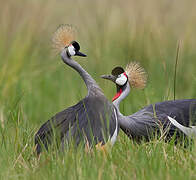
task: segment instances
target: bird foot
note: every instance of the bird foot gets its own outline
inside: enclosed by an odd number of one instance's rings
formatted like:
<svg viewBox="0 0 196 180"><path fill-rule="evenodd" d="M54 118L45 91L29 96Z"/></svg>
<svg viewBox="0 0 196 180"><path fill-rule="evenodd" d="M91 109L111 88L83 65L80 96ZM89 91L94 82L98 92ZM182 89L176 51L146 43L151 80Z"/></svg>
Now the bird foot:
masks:
<svg viewBox="0 0 196 180"><path fill-rule="evenodd" d="M101 152L105 155L107 155L108 148L107 144L103 145L102 146L102 142L98 142L100 143L96 144L96 150Z"/></svg>

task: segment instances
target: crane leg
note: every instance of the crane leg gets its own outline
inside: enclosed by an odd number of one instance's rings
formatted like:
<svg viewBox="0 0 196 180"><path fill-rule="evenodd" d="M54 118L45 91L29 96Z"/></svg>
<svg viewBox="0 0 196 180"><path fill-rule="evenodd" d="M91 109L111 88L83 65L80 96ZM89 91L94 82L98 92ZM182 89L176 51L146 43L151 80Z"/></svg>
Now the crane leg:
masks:
<svg viewBox="0 0 196 180"><path fill-rule="evenodd" d="M107 143L103 145L102 146L102 142L98 142L100 143L96 144L96 150L101 152L105 155L107 155L108 151L109 143Z"/></svg>

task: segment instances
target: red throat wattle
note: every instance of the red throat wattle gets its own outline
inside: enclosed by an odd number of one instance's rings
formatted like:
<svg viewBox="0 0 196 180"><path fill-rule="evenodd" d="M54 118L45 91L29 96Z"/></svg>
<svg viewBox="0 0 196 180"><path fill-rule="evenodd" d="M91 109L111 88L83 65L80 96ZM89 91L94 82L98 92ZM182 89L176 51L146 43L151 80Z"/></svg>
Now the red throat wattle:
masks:
<svg viewBox="0 0 196 180"><path fill-rule="evenodd" d="M121 88L113 98L112 101L114 101L122 94L122 90Z"/></svg>

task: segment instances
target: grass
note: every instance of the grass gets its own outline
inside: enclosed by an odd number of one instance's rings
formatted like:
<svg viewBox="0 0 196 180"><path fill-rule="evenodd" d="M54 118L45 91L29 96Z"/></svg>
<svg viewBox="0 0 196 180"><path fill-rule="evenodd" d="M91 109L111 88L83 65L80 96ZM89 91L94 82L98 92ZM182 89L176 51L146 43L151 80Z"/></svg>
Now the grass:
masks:
<svg viewBox="0 0 196 180"><path fill-rule="evenodd" d="M87 59L75 58L95 79L103 90L108 99L112 99L116 89L113 84L101 79L100 75L110 73L113 67L117 65L125 66L130 60L137 60L142 64L149 74L148 86L142 91L133 90L129 97L121 105L121 109L124 114L131 114L148 104L173 98L174 92L174 70L177 46L180 40L181 44L178 61L175 99L196 98L196 60L196 37L196 33L195 0L166 1L162 0L158 2L154 0L146 1L109 1L92 1L88 0L71 2L38 0L28 1L0 0L1 4L0 9L0 120L0 179L107 179L195 179L196 163L196 148L193 144L188 150L180 146L175 146L171 143L166 144L161 140L155 138L151 142L138 144L131 141L121 132L116 143L110 152L105 156L101 153L95 151L89 156L81 147L76 151L73 147L66 150L65 154L56 155L55 152L44 153L39 161L33 153L33 142L34 134L42 124L57 112L76 103L86 95L86 88L79 75L70 68L63 64L59 56L51 54L51 36L59 24L68 23L76 25L78 29L78 40L81 46L81 51L88 55Z"/></svg>

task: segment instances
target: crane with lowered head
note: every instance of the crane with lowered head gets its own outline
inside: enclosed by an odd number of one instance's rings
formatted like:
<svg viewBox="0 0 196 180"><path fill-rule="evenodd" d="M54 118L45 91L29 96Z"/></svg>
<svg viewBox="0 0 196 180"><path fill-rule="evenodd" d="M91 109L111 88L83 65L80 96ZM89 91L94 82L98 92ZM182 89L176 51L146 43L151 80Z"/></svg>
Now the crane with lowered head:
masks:
<svg viewBox="0 0 196 180"><path fill-rule="evenodd" d="M139 88L141 89L145 87L147 80L147 75L144 69L140 65L140 64L136 62L132 62L127 65L125 70L121 67L115 67L112 71L112 75L102 75L101 77L105 79L109 80L115 83L117 88L117 93L112 100L114 105L117 109L118 118L120 127L129 137L138 140L144 139L149 139L150 135L154 134L156 132L160 132L160 127L163 130L167 130L165 134L166 134L166 139L170 139L175 133L178 138L182 131L179 131L175 124L171 124L168 116L174 118L179 123L186 127L187 127L191 124L196 124L196 99L173 100L155 103L156 104L151 104L138 111L133 114L128 116L124 116L120 111L119 107L121 101L127 97L130 92L131 88Z"/></svg>
<svg viewBox="0 0 196 180"><path fill-rule="evenodd" d="M49 145L54 141L54 134L57 133L55 141L60 141L60 148L63 149L66 144L72 139L77 146L81 141L88 147L92 147L93 144L98 145L103 145L109 141L112 145L115 143L119 129L117 113L114 105L107 100L102 91L98 85L95 81L80 65L80 64L73 60L71 56L81 56L85 57L86 55L80 52L80 48L79 43L75 41L74 28L70 25L61 25L54 34L52 41L53 41L53 46L59 51L60 51L63 62L72 68L77 71L82 78L87 88L88 94L81 100L77 104L66 109L60 112L55 115L49 120L43 124L35 135L35 139L36 151L39 156L44 146L47 150Z"/></svg>

